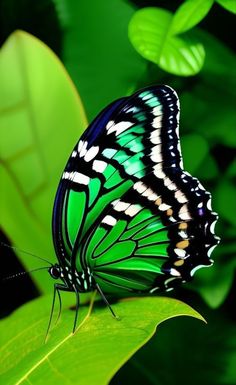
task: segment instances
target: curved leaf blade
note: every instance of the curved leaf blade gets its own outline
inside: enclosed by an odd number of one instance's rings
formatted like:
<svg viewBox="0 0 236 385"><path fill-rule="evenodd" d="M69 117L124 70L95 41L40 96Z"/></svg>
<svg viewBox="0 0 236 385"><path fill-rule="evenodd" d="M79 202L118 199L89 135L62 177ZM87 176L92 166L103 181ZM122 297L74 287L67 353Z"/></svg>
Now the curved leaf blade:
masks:
<svg viewBox="0 0 236 385"><path fill-rule="evenodd" d="M150 339L155 332L157 325L170 318L182 315L188 315L203 320L199 314L187 305L179 301L163 297L124 299L113 305L114 310L121 319L118 321L112 317L107 308L95 306L91 316L80 326L75 335L70 334L75 313L70 310L64 310L61 322L52 330L51 335L47 343L43 343L50 305L50 297L44 297L31 302L21 308L10 317L0 322L0 343L1 349L0 380L6 385L19 385L31 382L35 385L43 383L52 384L62 381L66 384L83 385L105 385L122 365L142 346ZM80 307L80 323L86 316L88 307Z"/></svg>
<svg viewBox="0 0 236 385"><path fill-rule="evenodd" d="M171 34L179 34L187 31L192 28L200 22L207 14L211 8L215 0L188 0L183 2L179 8L178 8L173 17L172 24L170 30Z"/></svg>
<svg viewBox="0 0 236 385"><path fill-rule="evenodd" d="M1 156L1 180L3 187L1 199L1 225L8 236L17 247L46 258L52 261L55 257L51 237L51 219L53 202L58 182L66 161L71 150L86 125L86 119L80 99L74 86L60 61L50 49L36 38L23 31L17 31L11 35L1 49L0 64L0 85L1 89L0 102L0 116L1 138L0 150ZM39 288L43 291L51 290L51 284L45 273L36 273L33 278ZM33 269L40 266L40 262L30 256L18 253L27 270Z"/></svg>
<svg viewBox="0 0 236 385"><path fill-rule="evenodd" d="M236 13L236 4L235 0L216 0L221 6L230 12L234 13L235 15Z"/></svg>
<svg viewBox="0 0 236 385"><path fill-rule="evenodd" d="M201 69L203 65L205 57L204 46L191 35L187 34L183 36L173 36L170 34L173 19L173 15L169 12L161 8L147 7L137 11L132 18L129 25L129 38L135 49L145 58L155 63L162 69L173 74L181 76L191 76L197 74Z"/></svg>

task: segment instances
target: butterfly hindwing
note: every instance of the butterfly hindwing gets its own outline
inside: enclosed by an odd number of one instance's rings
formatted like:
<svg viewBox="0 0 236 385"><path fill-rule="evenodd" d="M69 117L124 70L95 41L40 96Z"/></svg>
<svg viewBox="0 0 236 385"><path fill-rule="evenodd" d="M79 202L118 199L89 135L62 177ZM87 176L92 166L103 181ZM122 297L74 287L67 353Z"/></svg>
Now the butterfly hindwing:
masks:
<svg viewBox="0 0 236 385"><path fill-rule="evenodd" d="M58 190L54 207L53 231L55 244L59 260L67 261L80 272L88 266L105 291L113 291L124 288L135 291L145 291L171 287L176 281L187 280L200 265L206 266L210 264L209 251L217 242L211 229L216 217L209 206L211 201L210 194L206 192L197 179L192 177L183 170L178 133L178 123L179 107L177 95L169 86L158 86L143 90L128 98L120 99L104 110L86 131L74 149L63 174Z"/></svg>

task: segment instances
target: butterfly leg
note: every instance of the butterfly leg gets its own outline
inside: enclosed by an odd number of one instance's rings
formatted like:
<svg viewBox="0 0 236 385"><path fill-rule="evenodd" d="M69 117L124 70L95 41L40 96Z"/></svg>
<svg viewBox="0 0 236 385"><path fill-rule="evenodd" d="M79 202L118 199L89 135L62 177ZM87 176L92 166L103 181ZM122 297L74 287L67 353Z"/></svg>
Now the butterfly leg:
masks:
<svg viewBox="0 0 236 385"><path fill-rule="evenodd" d="M114 318L119 319L119 318L114 312L112 308L104 294L101 289L99 285L96 282L96 287L99 293L106 304L111 312Z"/></svg>
<svg viewBox="0 0 236 385"><path fill-rule="evenodd" d="M75 333L76 329L77 321L78 317L79 305L80 301L79 300L79 293L76 288L77 287L73 286L75 292L76 298L76 310L74 322L73 329L73 334Z"/></svg>
<svg viewBox="0 0 236 385"><path fill-rule="evenodd" d="M58 321L61 311L61 297L59 291L71 291L71 289L59 284L55 284L54 287L53 299L52 304L50 316L46 333L45 339L45 343L46 343L50 329L52 321L52 317L54 312L55 303L56 295L57 292L59 299L59 305L60 307L59 311L59 315L56 322Z"/></svg>
<svg viewBox="0 0 236 385"><path fill-rule="evenodd" d="M56 291L58 296L59 304L59 311L55 324L56 326L59 320L61 315L62 305L60 290L57 288Z"/></svg>

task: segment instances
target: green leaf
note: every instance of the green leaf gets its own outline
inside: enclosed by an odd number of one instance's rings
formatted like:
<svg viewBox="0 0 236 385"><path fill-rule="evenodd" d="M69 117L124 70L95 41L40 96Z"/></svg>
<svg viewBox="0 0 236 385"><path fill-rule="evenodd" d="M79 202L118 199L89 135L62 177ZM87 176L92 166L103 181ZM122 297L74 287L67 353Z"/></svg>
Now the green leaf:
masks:
<svg viewBox="0 0 236 385"><path fill-rule="evenodd" d="M197 31L197 36L203 43L207 50L207 54L203 69L199 75L198 80L187 87L187 91L181 94L181 125L186 131L200 134L209 142L211 147L219 143L231 147L236 147L236 137L235 132L236 122L235 105L234 101L236 97L236 78L235 74L236 62L236 57L231 50L226 47L218 40L206 32L201 31Z"/></svg>
<svg viewBox="0 0 236 385"><path fill-rule="evenodd" d="M236 189L235 185L231 182L226 180L222 180L219 184L215 191L215 207L220 216L226 220L234 226L236 225Z"/></svg>
<svg viewBox="0 0 236 385"><path fill-rule="evenodd" d="M147 7L137 11L132 18L129 25L129 38L135 49L146 59L156 64L162 69L173 74L183 76L189 76L197 74L201 69L204 63L205 53L203 45L198 41L196 41L190 33L180 37L171 35L171 31L173 19L173 15L169 12L161 8Z"/></svg>
<svg viewBox="0 0 236 385"><path fill-rule="evenodd" d="M227 10L235 14L236 14L236 1L234 0L216 0L219 4Z"/></svg>
<svg viewBox="0 0 236 385"><path fill-rule="evenodd" d="M187 0L182 3L175 13L173 19L170 32L174 35L175 34L183 33L192 28L200 22L207 14L211 8L215 0Z"/></svg>
<svg viewBox="0 0 236 385"><path fill-rule="evenodd" d="M202 137L200 135L194 134L190 134L182 137L181 141L184 163L185 167L188 172L193 173L195 172L203 161L206 156L208 152L208 144L206 140Z"/></svg>
<svg viewBox="0 0 236 385"><path fill-rule="evenodd" d="M225 316L221 309L217 311L208 309L205 307L203 311L207 315L208 324L204 327L193 319L180 319L170 320L165 327L160 327L159 331L154 338L139 351L136 354L117 374L116 378L112 381L110 385L116 385L130 383L137 385L161 385L186 384L197 385L201 384L206 385L235 385L236 345L235 321L227 315Z"/></svg>
<svg viewBox="0 0 236 385"><path fill-rule="evenodd" d="M230 178L235 178L236 176L236 159L234 159L229 166L227 170L226 175Z"/></svg>
<svg viewBox="0 0 236 385"><path fill-rule="evenodd" d="M131 93L137 87L137 83L144 77L146 69L147 63L135 52L130 44L127 34L127 29L128 23L135 11L133 6L126 1L114 0L93 1L92 6L90 2L86 0L75 1L73 0L53 0L56 4L61 22L64 28L63 49L62 53L63 61L73 80L80 92L89 120L95 116L102 109L113 100Z"/></svg>
<svg viewBox="0 0 236 385"><path fill-rule="evenodd" d="M236 261L232 259L229 261L227 261L227 255L224 251L224 247L220 252L214 254L214 259L215 261L214 266L209 269L201 269L195 279L191 284L191 288L193 288L200 293L202 297L208 305L212 308L216 308L220 306L226 299L233 284L236 264ZM234 244L233 252L236 253L236 245Z"/></svg>
<svg viewBox="0 0 236 385"><path fill-rule="evenodd" d="M204 180L214 180L218 175L219 169L218 171L218 166L215 159L208 153L205 157L202 162L199 166L197 170L197 177Z"/></svg>
<svg viewBox="0 0 236 385"><path fill-rule="evenodd" d="M91 316L85 319L89 309L85 306L81 306L79 323L83 322L79 327L75 335L70 334L74 318L74 311L64 309L60 323L52 330L48 342L44 345L44 338L50 310L50 297L44 297L28 303L18 310L10 317L0 322L0 344L1 348L0 381L5 385L17 385L31 383L35 385L44 383L48 385L58 383L78 385L105 385L122 365L142 346L154 335L157 325L170 318L182 315L187 315L203 320L199 314L187 305L179 301L163 297L124 299L113 305L114 311L120 317L119 321L113 318L106 307L100 307L96 304Z"/></svg>
<svg viewBox="0 0 236 385"><path fill-rule="evenodd" d="M55 257L51 236L51 221L53 202L58 183L63 169L72 148L83 131L86 124L86 120L81 102L73 84L60 61L50 49L36 38L22 31L18 31L12 34L1 49L0 64L0 115L1 137L0 147L1 159L0 169L2 186L1 205L1 226L15 246L53 261ZM46 272L38 272L32 277L42 292L51 289L51 283ZM27 270L39 267L41 263L33 257L18 253Z"/></svg>

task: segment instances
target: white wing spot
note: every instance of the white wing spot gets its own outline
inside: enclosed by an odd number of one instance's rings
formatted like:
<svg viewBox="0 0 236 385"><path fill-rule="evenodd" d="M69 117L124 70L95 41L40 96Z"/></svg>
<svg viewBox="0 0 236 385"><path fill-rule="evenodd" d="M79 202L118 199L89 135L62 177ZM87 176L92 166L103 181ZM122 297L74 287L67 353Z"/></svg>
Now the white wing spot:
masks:
<svg viewBox="0 0 236 385"><path fill-rule="evenodd" d="M149 188L145 190L142 194L142 196L147 197L155 193L154 192L151 188Z"/></svg>
<svg viewBox="0 0 236 385"><path fill-rule="evenodd" d="M157 130L152 131L150 135L150 138L153 138L157 136L160 136L161 132L161 130L159 129L155 129Z"/></svg>
<svg viewBox="0 0 236 385"><path fill-rule="evenodd" d="M186 254L186 251L183 249L175 248L174 251L177 256L181 258L185 258Z"/></svg>
<svg viewBox="0 0 236 385"><path fill-rule="evenodd" d="M164 172L160 169L158 170L154 170L154 174L157 178L162 179L164 179L166 176Z"/></svg>
<svg viewBox="0 0 236 385"><path fill-rule="evenodd" d="M92 146L86 153L84 157L84 160L87 162L91 161L98 153L99 151L99 146Z"/></svg>
<svg viewBox="0 0 236 385"><path fill-rule="evenodd" d="M185 195L179 190L178 189L175 193L175 197L179 203L186 203L188 201Z"/></svg>
<svg viewBox="0 0 236 385"><path fill-rule="evenodd" d="M137 182L133 185L133 188L139 192L141 195L147 188L146 184L145 186L141 181Z"/></svg>
<svg viewBox="0 0 236 385"><path fill-rule="evenodd" d="M108 131L110 127L111 128L114 124L115 122L112 120L108 122L106 126L106 128Z"/></svg>
<svg viewBox="0 0 236 385"><path fill-rule="evenodd" d="M158 206L159 210L164 211L169 210L167 209L171 208L171 206L164 203L163 202L160 206L159 204L159 208Z"/></svg>
<svg viewBox="0 0 236 385"><path fill-rule="evenodd" d="M81 139L78 144L78 152L80 152L83 146L84 143Z"/></svg>
<svg viewBox="0 0 236 385"><path fill-rule="evenodd" d="M119 212L121 211L125 211L130 205L130 203L127 203L125 202L120 201L118 202L114 205L114 209Z"/></svg>
<svg viewBox="0 0 236 385"><path fill-rule="evenodd" d="M107 215L107 217L106 215L102 221L102 223L109 224L107 225L114 226L117 222L117 221L113 216L109 215Z"/></svg>
<svg viewBox="0 0 236 385"><path fill-rule="evenodd" d="M72 177L73 182L81 184L88 185L90 181L90 178L87 176L78 172L74 172L73 179Z"/></svg>
<svg viewBox="0 0 236 385"><path fill-rule="evenodd" d="M124 131L130 127L133 126L133 123L128 121L123 121L116 124L114 124L107 130L108 134L112 134L110 133L115 132L117 136Z"/></svg>
<svg viewBox="0 0 236 385"><path fill-rule="evenodd" d="M182 275L175 269L173 268L170 269L170 273L173 277L174 276L178 277Z"/></svg>
<svg viewBox="0 0 236 385"><path fill-rule="evenodd" d="M157 117L153 119L152 126L155 128L161 128L162 126L161 122L162 120L162 116L157 116Z"/></svg>
<svg viewBox="0 0 236 385"><path fill-rule="evenodd" d="M155 116L159 116L162 112L162 105L157 105L159 106L154 107L152 111L153 115Z"/></svg>
<svg viewBox="0 0 236 385"><path fill-rule="evenodd" d="M137 205L131 205L125 212L125 214L130 216L132 217L134 216L142 209L141 206Z"/></svg>
<svg viewBox="0 0 236 385"><path fill-rule="evenodd" d="M82 147L79 153L79 156L82 157L86 154L87 150L87 148L88 142L86 142L88 141L84 142Z"/></svg>
<svg viewBox="0 0 236 385"><path fill-rule="evenodd" d="M158 195L154 193L148 196L148 200L152 201L156 201L160 196L158 196Z"/></svg>
<svg viewBox="0 0 236 385"><path fill-rule="evenodd" d="M98 160L94 160L92 168L95 171L100 173L104 173L103 172L106 168L107 167L107 163L103 161Z"/></svg>

